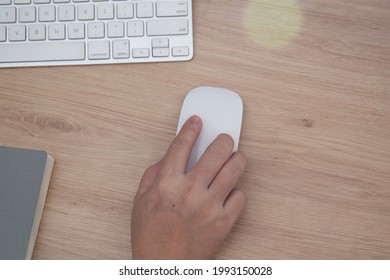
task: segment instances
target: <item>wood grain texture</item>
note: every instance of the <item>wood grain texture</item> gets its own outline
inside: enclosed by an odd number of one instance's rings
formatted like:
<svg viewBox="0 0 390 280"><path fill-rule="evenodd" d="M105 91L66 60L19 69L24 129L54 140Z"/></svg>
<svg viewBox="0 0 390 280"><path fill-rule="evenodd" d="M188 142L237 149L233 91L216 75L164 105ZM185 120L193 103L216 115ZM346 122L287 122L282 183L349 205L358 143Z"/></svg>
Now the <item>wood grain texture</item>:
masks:
<svg viewBox="0 0 390 280"><path fill-rule="evenodd" d="M248 157L248 167L239 185L248 195L248 205L217 257L223 259L390 259L390 2L381 0L296 1L296 7L285 6L288 0L273 4L269 1L220 1L194 0L195 56L191 62L173 63L0 69L0 145L44 149L55 157L55 165L33 259L131 259L130 221L133 198L144 170L161 158L174 136L182 103L186 93L196 86L209 85L227 87L239 93L244 101L244 116L240 148ZM253 9L268 9L302 17L299 32L282 45L273 47L262 45L261 39L242 23L258 24L256 16L247 12L248 4ZM277 32L270 27L262 32Z"/></svg>

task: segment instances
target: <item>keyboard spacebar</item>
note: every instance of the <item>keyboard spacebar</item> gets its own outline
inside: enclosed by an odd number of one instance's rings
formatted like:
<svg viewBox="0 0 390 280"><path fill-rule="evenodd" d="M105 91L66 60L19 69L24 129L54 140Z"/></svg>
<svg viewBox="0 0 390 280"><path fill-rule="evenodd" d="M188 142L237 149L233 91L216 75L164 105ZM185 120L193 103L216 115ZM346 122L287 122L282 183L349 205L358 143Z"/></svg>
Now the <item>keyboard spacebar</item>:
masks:
<svg viewBox="0 0 390 280"><path fill-rule="evenodd" d="M37 43L0 44L0 63L17 62L28 62L51 61L83 60L85 59L85 46L84 42L77 41L71 42L53 42L47 43L43 42Z"/></svg>

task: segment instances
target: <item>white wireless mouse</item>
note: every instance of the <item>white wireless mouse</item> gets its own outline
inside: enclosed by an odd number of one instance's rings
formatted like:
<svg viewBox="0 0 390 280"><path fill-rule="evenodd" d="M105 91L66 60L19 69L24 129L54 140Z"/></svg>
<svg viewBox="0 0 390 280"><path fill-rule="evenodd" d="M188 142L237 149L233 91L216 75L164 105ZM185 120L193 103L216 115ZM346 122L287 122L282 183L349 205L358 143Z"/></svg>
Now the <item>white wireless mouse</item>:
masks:
<svg viewBox="0 0 390 280"><path fill-rule="evenodd" d="M199 159L206 149L214 140L218 135L223 133L228 134L234 139L234 146L233 151L237 151L239 143L242 122L243 110L243 104L240 96L236 93L227 89L212 87L199 87L190 91L187 95L183 103L179 120L176 135L178 133L187 119L194 115L198 115L202 120L202 130L192 150L187 169L189 172Z"/></svg>

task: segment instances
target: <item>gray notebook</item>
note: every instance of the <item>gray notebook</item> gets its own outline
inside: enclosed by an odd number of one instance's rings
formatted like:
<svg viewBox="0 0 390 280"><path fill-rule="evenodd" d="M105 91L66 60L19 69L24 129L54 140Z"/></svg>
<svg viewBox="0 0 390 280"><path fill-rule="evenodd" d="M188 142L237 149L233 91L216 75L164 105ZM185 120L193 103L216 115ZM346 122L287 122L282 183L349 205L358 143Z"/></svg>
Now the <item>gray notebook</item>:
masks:
<svg viewBox="0 0 390 280"><path fill-rule="evenodd" d="M44 151L25 149L2 147L0 145L0 259L31 259L35 243L46 197L47 191L54 162L53 158Z"/></svg>

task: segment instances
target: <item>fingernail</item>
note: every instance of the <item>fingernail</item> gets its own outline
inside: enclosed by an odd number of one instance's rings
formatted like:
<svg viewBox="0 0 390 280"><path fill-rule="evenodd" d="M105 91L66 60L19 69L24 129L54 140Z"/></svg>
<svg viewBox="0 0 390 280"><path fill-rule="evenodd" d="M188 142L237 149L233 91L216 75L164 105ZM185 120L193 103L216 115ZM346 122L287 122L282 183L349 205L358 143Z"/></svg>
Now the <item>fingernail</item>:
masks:
<svg viewBox="0 0 390 280"><path fill-rule="evenodd" d="M190 120L190 124L200 124L201 120L199 116L195 115L191 117Z"/></svg>

